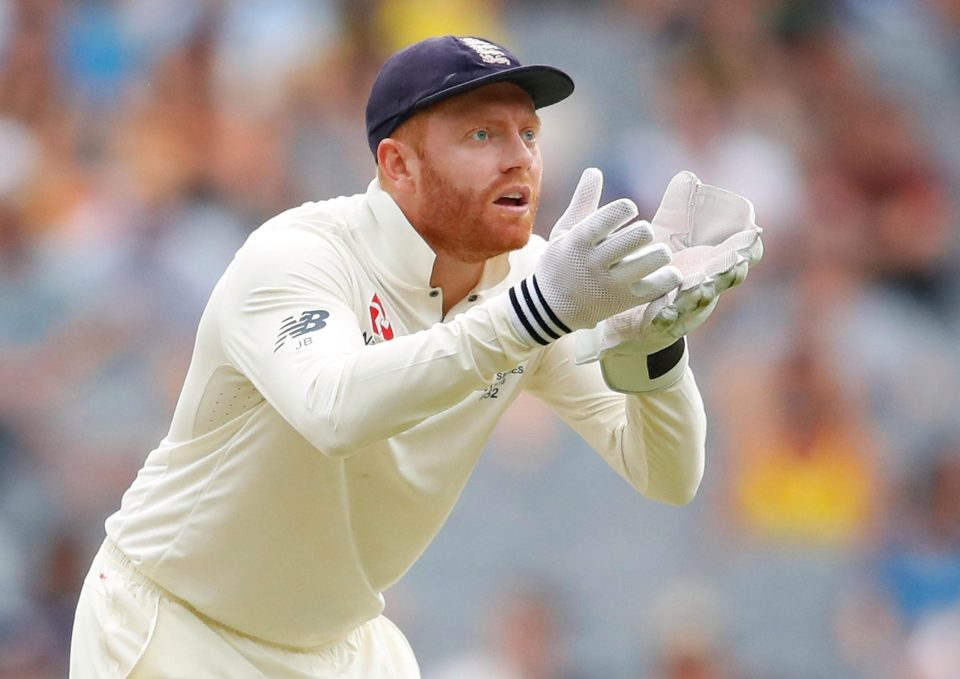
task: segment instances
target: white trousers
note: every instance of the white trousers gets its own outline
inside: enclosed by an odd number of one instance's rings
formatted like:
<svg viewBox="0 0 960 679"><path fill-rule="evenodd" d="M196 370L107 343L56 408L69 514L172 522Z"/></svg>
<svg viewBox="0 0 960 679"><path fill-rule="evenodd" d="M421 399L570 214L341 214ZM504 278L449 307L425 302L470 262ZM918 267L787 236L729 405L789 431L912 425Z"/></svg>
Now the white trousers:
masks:
<svg viewBox="0 0 960 679"><path fill-rule="evenodd" d="M83 584L72 635L70 665L70 679L253 679L420 679L420 672L410 646L400 631L382 615L362 625L340 642L317 650L297 650L280 647L242 635L200 617L137 572L111 544L105 543L99 551Z"/></svg>

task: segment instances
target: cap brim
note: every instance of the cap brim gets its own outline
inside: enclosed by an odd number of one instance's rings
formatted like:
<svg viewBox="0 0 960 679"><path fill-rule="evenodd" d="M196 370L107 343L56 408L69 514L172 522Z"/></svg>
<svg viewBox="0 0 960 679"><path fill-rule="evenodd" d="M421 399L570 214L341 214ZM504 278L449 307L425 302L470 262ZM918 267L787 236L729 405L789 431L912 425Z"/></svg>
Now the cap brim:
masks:
<svg viewBox="0 0 960 679"><path fill-rule="evenodd" d="M540 108L557 103L571 95L574 90L573 80L564 72L556 68L543 65L528 65L498 71L435 93L417 102L411 114L438 102L483 86L501 82L511 82L522 88L531 96L535 108Z"/></svg>

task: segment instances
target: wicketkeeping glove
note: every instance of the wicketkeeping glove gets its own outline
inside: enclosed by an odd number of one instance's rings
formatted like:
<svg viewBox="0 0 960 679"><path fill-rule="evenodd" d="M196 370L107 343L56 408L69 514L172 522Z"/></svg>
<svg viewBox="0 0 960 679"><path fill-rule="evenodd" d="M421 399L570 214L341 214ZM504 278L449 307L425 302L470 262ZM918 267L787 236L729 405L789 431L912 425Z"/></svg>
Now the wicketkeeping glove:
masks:
<svg viewBox="0 0 960 679"><path fill-rule="evenodd" d="M660 298L612 317L591 332L579 334L577 340L577 362L584 363L599 359L605 379L612 389L628 392L648 391L670 385L682 375L687 363L685 335L699 327L711 314L723 292L743 282L751 266L759 261L763 253L760 228L756 226L753 205L746 198L720 188L702 184L692 172L678 173L671 181L653 221L656 242L670 244L674 264L684 273L680 288Z"/></svg>
<svg viewBox="0 0 960 679"><path fill-rule="evenodd" d="M671 265L671 248L665 243L650 245L654 235L648 222L629 223L639 214L636 205L628 199L617 200L598 209L602 188L602 173L593 167L584 171L569 206L552 230L547 247L538 261L533 275L511 288L508 293L512 320L519 334L531 344L547 345L564 335L578 329L594 327L598 322L641 304L657 299L678 286L681 280L680 271Z"/></svg>

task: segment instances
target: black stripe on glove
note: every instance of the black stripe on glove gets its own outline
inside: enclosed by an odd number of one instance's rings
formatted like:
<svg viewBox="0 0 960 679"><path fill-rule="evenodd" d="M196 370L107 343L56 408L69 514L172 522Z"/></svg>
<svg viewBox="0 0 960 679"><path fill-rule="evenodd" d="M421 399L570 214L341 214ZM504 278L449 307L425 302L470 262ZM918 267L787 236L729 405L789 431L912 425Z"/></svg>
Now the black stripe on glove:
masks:
<svg viewBox="0 0 960 679"><path fill-rule="evenodd" d="M647 369L649 377L652 380L663 376L676 366L678 362L682 359L686 344L683 336L675 342L667 347L647 356Z"/></svg>
<svg viewBox="0 0 960 679"><path fill-rule="evenodd" d="M542 293L534 275L516 285L509 290L509 297L514 315L531 339L542 346L546 346L563 335L571 332L570 328L560 320L545 299Z"/></svg>

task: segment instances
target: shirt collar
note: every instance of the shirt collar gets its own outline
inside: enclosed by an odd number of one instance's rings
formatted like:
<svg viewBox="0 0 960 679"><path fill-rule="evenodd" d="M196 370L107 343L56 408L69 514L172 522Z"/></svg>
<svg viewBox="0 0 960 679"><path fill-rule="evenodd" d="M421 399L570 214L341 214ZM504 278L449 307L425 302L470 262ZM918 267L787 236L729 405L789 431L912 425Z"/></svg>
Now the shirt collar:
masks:
<svg viewBox="0 0 960 679"><path fill-rule="evenodd" d="M363 229L362 237L367 247L381 266L381 271L387 271L406 285L416 288L429 288L435 258L435 254L432 250L410 223L392 197L381 188L379 180L374 178L369 185L366 194L367 202L373 214L374 219L369 229Z"/></svg>
<svg viewBox="0 0 960 679"><path fill-rule="evenodd" d="M366 199L374 218L368 229L363 229L361 236L366 246L380 265L382 271L386 271L406 285L414 288L429 289L435 258L435 253L408 220L392 197L382 189L378 179L374 178L369 184L366 194ZM506 279L510 270L509 253L504 253L486 261L483 273L476 289L482 291L495 287Z"/></svg>

